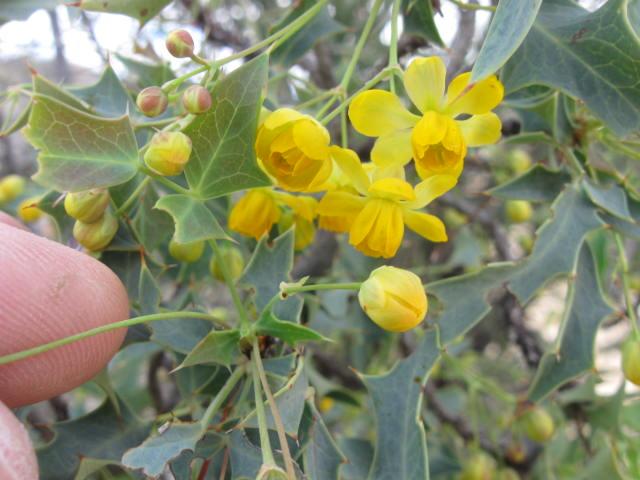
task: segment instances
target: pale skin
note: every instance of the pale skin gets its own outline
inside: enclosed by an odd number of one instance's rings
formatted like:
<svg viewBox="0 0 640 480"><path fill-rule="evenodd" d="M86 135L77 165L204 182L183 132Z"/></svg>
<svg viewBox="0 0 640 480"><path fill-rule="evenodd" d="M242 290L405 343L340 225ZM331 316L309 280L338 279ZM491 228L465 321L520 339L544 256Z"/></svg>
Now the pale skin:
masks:
<svg viewBox="0 0 640 480"><path fill-rule="evenodd" d="M31 233L16 220L0 212L0 356L28 348L101 325L126 319L129 315L128 297L124 286L109 269L89 256ZM38 402L68 391L90 379L102 369L118 349L127 330L120 329L93 337L17 362L0 366L0 478L8 480L36 480L38 476L37 461L25 428L9 409Z"/></svg>

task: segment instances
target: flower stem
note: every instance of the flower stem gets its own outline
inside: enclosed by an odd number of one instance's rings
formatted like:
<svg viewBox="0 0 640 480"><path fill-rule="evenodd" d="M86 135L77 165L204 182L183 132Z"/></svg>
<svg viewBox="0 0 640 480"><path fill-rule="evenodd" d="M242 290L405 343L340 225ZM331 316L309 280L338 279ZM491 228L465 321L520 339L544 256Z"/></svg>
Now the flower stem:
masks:
<svg viewBox="0 0 640 480"><path fill-rule="evenodd" d="M631 290L628 277L629 271L629 265L621 235L617 231L614 235L617 248L619 254L622 271L621 278L622 278L623 292L627 310L627 314L633 330L636 339L640 340L640 331L638 324L637 317L631 295Z"/></svg>
<svg viewBox="0 0 640 480"><path fill-rule="evenodd" d="M220 389L211 403L207 408L200 422L204 431L207 429L213 418L222 405L238 382L244 376L246 369L244 366L238 366L225 383L221 389Z"/></svg>
<svg viewBox="0 0 640 480"><path fill-rule="evenodd" d="M358 290L363 282L350 282L348 283L337 283L315 284L296 286L289 286L282 289L281 293L288 294L311 291L328 290Z"/></svg>
<svg viewBox="0 0 640 480"><path fill-rule="evenodd" d="M254 339L253 344L252 358L255 367L254 370L258 375L268 401L272 414L278 435L279 441L285 464L285 468L287 475L291 480L295 480L295 472L291 455L289 448L283 423L274 397L270 389L261 359L260 352L257 339Z"/></svg>
<svg viewBox="0 0 640 480"><path fill-rule="evenodd" d="M145 177L139 184L136 188L123 204L116 210L115 215L118 216L126 212L133 203L138 197L144 188L147 186L151 179L151 177Z"/></svg>
<svg viewBox="0 0 640 480"><path fill-rule="evenodd" d="M261 386L261 382L256 362L254 360L251 370L252 371L255 401L256 407L256 415L258 423L260 439L260 445L264 464L271 465L277 465L275 461L271 447L263 400Z"/></svg>
<svg viewBox="0 0 640 480"><path fill-rule="evenodd" d="M389 49L389 67L394 67L398 65L398 19L401 0L394 0L392 7L391 20L391 35ZM395 94L396 92L394 74L390 78L390 91Z"/></svg>
<svg viewBox="0 0 640 480"><path fill-rule="evenodd" d="M208 320L219 324L225 327L229 326L216 317L205 313L197 312L189 312L173 311L141 316L101 326L47 343L25 350L10 354L0 357L0 365L2 365L43 353L53 349L59 347L93 336L120 328L133 326L139 324L161 320L168 320L190 318L198 318Z"/></svg>
<svg viewBox="0 0 640 480"><path fill-rule="evenodd" d="M193 196L193 192L160 175L157 174L145 166L139 166L139 171L140 171L150 177L154 180L168 188L178 193L186 195Z"/></svg>
<svg viewBox="0 0 640 480"><path fill-rule="evenodd" d="M465 3L460 0L448 0L457 6L462 9L469 10L481 10L495 12L496 8L495 6L486 6L482 5Z"/></svg>

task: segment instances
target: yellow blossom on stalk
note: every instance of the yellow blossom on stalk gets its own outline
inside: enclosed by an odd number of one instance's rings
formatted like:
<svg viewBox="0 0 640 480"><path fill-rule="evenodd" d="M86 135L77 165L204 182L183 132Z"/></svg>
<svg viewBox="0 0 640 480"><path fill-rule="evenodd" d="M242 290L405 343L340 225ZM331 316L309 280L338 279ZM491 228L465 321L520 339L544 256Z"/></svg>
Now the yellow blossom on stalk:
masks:
<svg viewBox="0 0 640 480"><path fill-rule="evenodd" d="M491 112L502 100L505 89L497 77L491 76L476 83L470 84L471 72L463 73L452 80L445 93L446 69L442 59L435 57L418 58L411 62L404 74L404 86L410 98L422 115L416 115L407 110L396 95L387 91L376 89L366 91L356 96L349 108L349 117L356 130L365 135L378 138L371 153L372 162L381 166L404 165L413 157L418 173L423 179L440 174L459 176L462 170L467 148L495 143L499 140L501 133L501 122L498 116Z"/></svg>
<svg viewBox="0 0 640 480"><path fill-rule="evenodd" d="M322 185L331 176L332 162L329 152L330 137L328 131L312 117L288 108L281 108L269 114L259 128L255 146L257 155L267 173L272 176L283 189L298 192L311 192L320 190Z"/></svg>
<svg viewBox="0 0 640 480"><path fill-rule="evenodd" d="M443 242L447 240L445 227L441 220L435 216L419 211L436 198L444 194L456 184L456 177L449 175L434 175L419 183L415 188L403 179L397 177L377 178L368 176L356 153L351 150L332 146L333 159L351 180L357 193L346 191L328 191L318 205L318 215L328 217L348 218L349 226L349 243L366 255L389 258L395 255L403 238L405 225L428 240L436 242Z"/></svg>

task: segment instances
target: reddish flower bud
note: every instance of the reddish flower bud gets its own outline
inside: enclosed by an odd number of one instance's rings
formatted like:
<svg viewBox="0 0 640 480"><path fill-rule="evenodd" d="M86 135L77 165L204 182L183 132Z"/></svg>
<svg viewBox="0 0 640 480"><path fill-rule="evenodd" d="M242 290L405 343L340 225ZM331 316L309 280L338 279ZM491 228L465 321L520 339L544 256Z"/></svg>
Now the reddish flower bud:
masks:
<svg viewBox="0 0 640 480"><path fill-rule="evenodd" d="M211 107L212 101L209 91L205 88L199 85L192 85L185 90L182 97L182 101L185 108L190 114L200 114L206 112Z"/></svg>
<svg viewBox="0 0 640 480"><path fill-rule="evenodd" d="M171 54L171 55L177 58L184 58L192 56L194 52L194 41L190 34L185 30L180 29L172 31L167 37L166 42L167 49Z"/></svg>
<svg viewBox="0 0 640 480"><path fill-rule="evenodd" d="M152 86L144 89L137 95L136 103L140 111L146 116L151 117L155 117L162 114L166 109L168 105L168 98L165 92L160 87Z"/></svg>

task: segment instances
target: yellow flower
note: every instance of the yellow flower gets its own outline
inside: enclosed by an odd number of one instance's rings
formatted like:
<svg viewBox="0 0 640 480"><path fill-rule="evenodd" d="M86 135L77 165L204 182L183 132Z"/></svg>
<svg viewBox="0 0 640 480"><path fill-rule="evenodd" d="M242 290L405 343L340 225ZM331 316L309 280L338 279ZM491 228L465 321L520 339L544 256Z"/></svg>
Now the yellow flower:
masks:
<svg viewBox="0 0 640 480"><path fill-rule="evenodd" d="M304 192L318 191L320 187L331 175L332 163L329 153L330 136L327 130L313 118L288 108L281 108L269 114L259 128L255 145L258 158L266 171L277 181L279 186L289 191Z"/></svg>
<svg viewBox="0 0 640 480"><path fill-rule="evenodd" d="M294 244L295 250L302 250L312 243L315 236L316 229L313 221L316 216L318 202L315 198L304 196L294 196L279 192L275 192L277 200L291 208L291 212L282 216L279 225L280 232L284 232L293 226L295 239Z"/></svg>
<svg viewBox="0 0 640 480"><path fill-rule="evenodd" d="M386 330L394 332L405 332L415 327L423 321L428 308L428 303L424 288L419 277L412 272L391 266L382 266L372 271L368 279L361 285L358 296L359 302L363 310L377 325Z"/></svg>
<svg viewBox="0 0 640 480"><path fill-rule="evenodd" d="M389 92L375 89L363 92L354 99L349 108L349 117L356 130L365 135L378 138L371 153L372 162L384 166L405 164L413 157L418 172L423 179L439 174L460 175L467 148L495 143L501 136L501 123L499 117L490 111L502 101L504 89L501 83L494 75L470 85L471 72L463 73L452 80L445 94L446 69L440 57L416 58L404 72L404 86L413 103L421 113L420 117L407 110L397 96ZM468 118L460 119L461 114Z"/></svg>
<svg viewBox="0 0 640 480"><path fill-rule="evenodd" d="M445 227L441 220L432 215L418 211L449 190L456 184L456 177L449 175L435 175L423 181L414 188L402 178L369 178L355 152L337 147L332 147L334 159L340 167L351 179L357 193L346 191L331 191L326 193L318 207L318 214L322 217L338 217L349 222L349 243L368 256L388 258L394 256L400 246L404 233L405 224L416 233L434 242L442 242L447 240Z"/></svg>
<svg viewBox="0 0 640 480"><path fill-rule="evenodd" d="M17 214L20 219L25 223L29 223L33 222L37 220L42 217L43 212L38 206L40 199L36 197L24 199L18 206L17 209Z"/></svg>

